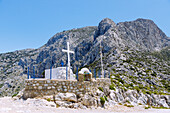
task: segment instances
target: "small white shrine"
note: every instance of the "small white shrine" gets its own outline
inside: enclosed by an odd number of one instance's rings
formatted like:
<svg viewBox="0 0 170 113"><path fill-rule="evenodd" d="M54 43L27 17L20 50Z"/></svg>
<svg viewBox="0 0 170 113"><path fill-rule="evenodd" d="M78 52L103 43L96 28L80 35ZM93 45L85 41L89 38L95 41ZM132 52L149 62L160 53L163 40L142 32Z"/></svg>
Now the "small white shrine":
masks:
<svg viewBox="0 0 170 113"><path fill-rule="evenodd" d="M45 77L46 79L50 79L50 72L51 70L51 79L66 79L66 67L56 67L58 68L54 68L50 70L50 69L46 69L45 72ZM74 74L73 73L71 69L70 70L70 80L76 80L76 75Z"/></svg>

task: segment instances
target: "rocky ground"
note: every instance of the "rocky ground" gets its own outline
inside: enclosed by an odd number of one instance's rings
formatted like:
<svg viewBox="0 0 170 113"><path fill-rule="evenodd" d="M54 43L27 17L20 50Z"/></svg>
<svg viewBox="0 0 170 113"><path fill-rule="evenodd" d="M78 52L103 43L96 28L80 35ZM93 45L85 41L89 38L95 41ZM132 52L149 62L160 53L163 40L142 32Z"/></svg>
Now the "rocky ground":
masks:
<svg viewBox="0 0 170 113"><path fill-rule="evenodd" d="M17 100L19 99L15 100L14 98L8 97L3 97L5 98L0 98L0 113L48 113L69 113L82 113L86 112L91 113L125 113L169 113L170 111L170 109L144 109L144 106L136 106L132 108L129 108L125 106L121 105L115 105L111 107L105 109L100 107L96 109L95 108L89 109L91 108L80 109L76 109L64 108L60 107L56 108L56 106L53 102L49 102L43 99L33 99L21 100L23 99Z"/></svg>

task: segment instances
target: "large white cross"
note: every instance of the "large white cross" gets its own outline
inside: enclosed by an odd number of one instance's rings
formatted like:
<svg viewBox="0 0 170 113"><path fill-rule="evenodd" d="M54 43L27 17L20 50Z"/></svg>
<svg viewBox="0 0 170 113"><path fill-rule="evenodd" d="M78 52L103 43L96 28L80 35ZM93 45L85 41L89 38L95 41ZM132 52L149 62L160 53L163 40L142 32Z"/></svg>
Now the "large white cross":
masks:
<svg viewBox="0 0 170 113"><path fill-rule="evenodd" d="M74 55L74 51L70 51L69 42L67 42L67 50L62 49L63 52L67 52L68 58L68 77L70 80L70 53L73 53Z"/></svg>

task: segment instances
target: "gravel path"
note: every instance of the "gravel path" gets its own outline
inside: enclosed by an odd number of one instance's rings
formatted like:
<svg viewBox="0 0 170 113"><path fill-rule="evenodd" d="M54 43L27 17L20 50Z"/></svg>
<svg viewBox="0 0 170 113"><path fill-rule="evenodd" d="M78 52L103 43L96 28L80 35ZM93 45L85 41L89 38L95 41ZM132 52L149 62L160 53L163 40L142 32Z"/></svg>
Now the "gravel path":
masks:
<svg viewBox="0 0 170 113"><path fill-rule="evenodd" d="M75 109L57 108L53 107L54 104L52 103L46 102L48 101L42 100L30 99L26 101L20 100L15 100L15 101L9 97L3 97L5 98L0 98L0 113L87 113L85 112L92 113L170 113L170 109L153 109L145 110L142 105L139 108L139 106L131 108L130 108L123 106L114 106L111 108L107 109L107 110L102 108L94 109Z"/></svg>

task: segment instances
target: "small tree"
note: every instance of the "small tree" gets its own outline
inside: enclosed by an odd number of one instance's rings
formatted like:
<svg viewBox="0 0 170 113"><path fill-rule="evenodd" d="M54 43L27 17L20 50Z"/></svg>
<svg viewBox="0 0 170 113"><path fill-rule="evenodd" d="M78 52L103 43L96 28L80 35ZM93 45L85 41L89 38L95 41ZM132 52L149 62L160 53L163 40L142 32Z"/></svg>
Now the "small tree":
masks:
<svg viewBox="0 0 170 113"><path fill-rule="evenodd" d="M105 101L106 100L102 97L100 97L100 101L103 108L104 107Z"/></svg>
<svg viewBox="0 0 170 113"><path fill-rule="evenodd" d="M41 78L45 78L45 69L42 73L43 77Z"/></svg>

